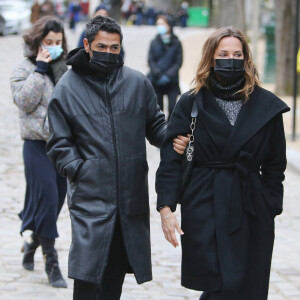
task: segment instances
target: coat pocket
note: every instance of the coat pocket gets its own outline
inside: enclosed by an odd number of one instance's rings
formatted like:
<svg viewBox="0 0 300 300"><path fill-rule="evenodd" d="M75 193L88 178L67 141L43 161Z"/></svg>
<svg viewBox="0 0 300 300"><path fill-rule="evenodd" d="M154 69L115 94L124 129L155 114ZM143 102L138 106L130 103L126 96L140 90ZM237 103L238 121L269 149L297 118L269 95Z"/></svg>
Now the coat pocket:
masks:
<svg viewBox="0 0 300 300"><path fill-rule="evenodd" d="M80 215L88 216L105 217L109 214L110 210L109 199L109 192L108 190L110 185L109 178L106 173L107 167L105 161L100 159L91 159L85 161L82 166L79 172L75 181L70 183L71 196L69 208L73 212Z"/></svg>

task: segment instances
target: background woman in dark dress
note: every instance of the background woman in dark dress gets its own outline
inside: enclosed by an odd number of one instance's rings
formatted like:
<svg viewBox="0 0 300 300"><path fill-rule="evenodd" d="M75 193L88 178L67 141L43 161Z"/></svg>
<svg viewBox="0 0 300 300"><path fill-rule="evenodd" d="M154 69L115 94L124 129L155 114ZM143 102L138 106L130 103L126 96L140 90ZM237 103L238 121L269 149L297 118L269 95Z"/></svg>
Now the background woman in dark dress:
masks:
<svg viewBox="0 0 300 300"><path fill-rule="evenodd" d="M179 245L175 235L175 227L181 235L182 249L182 286L204 292L200 299L245 300L267 300L272 253L274 240L274 217L282 212L284 171L286 167L285 137L282 116L290 108L272 93L261 88L257 72L253 64L249 47L245 38L240 31L232 27L226 27L215 31L208 39L203 48L203 53L195 78L195 88L181 97L173 112L161 150L161 161L157 174L156 188L158 195L157 206L161 214L163 231L167 240L175 246ZM194 163L190 178L183 192L181 188L182 174L182 158L172 150L172 141L175 136L190 134L191 114L194 100L198 109L194 134ZM180 200L182 221L180 227L173 212Z"/></svg>
<svg viewBox="0 0 300 300"><path fill-rule="evenodd" d="M64 201L66 193L66 180L60 176L48 158L45 151L46 142L49 137L49 130L47 114L48 104L55 85L67 69L64 57L67 52L66 42L63 25L59 19L51 16L47 16L36 21L33 27L24 37L24 53L25 59L13 70L10 81L14 103L18 106L19 110L21 137L24 141L23 150L24 165L26 182L26 190L24 207L19 216L22 220L21 233L28 229L32 231L31 237L24 242L23 250L24 254L22 264L25 269L34 270L34 255L37 247L41 245L45 261L45 269L51 285L55 287L67 287L66 283L61 274L58 263L57 253L54 247L55 240L58 236L56 222Z"/></svg>
<svg viewBox="0 0 300 300"><path fill-rule="evenodd" d="M168 121L175 105L177 98L180 94L179 79L179 70L182 64L182 45L178 38L173 32L173 26L172 19L168 16L161 15L157 17L157 26L158 34L151 43L148 55L148 63L150 68L150 72L147 76L152 84L157 96L157 100L161 110L164 110L163 103L163 96L168 95Z"/></svg>

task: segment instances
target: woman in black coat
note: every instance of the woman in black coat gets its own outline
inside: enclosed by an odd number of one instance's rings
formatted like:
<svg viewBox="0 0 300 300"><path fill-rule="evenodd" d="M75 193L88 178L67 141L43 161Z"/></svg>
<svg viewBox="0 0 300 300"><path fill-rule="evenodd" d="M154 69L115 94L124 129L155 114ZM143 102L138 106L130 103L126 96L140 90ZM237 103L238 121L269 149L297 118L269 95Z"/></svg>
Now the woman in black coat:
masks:
<svg viewBox="0 0 300 300"><path fill-rule="evenodd" d="M157 26L158 34L152 42L151 41L148 57L148 63L150 68L150 72L147 76L151 82L157 96L157 101L162 111L163 109L163 96L168 95L168 121L175 105L178 95L180 95L179 78L179 70L182 64L182 48L181 43L177 37L173 32L172 21L169 16L160 15L157 19Z"/></svg>
<svg viewBox="0 0 300 300"><path fill-rule="evenodd" d="M282 114L290 109L276 96L260 87L257 72L253 64L249 47L242 33L233 27L226 27L215 31L205 43L202 56L195 79L195 88L181 97L176 106L170 120L166 136L161 147L161 161L157 174L158 209L161 213L162 225L166 239L175 246L179 245L175 236L175 227L181 235L182 249L182 286L204 292L200 299L245 300L267 300L272 253L274 240L274 217L282 212L284 171L286 167L285 137ZM182 157L172 151L172 139L180 134L184 135L192 133L191 143L194 148L192 170L184 188L181 187L183 170ZM180 228L174 213L178 202L181 202L182 223ZM192 120L191 116L192 108L194 113L198 110L198 115ZM194 123L195 130L191 132L190 123Z"/></svg>

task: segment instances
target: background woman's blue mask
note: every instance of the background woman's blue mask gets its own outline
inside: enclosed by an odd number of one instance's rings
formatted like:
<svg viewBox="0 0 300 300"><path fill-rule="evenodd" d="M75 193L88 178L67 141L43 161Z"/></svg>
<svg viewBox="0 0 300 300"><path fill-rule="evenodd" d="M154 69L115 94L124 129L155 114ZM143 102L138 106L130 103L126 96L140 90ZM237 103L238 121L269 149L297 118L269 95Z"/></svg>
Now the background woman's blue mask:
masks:
<svg viewBox="0 0 300 300"><path fill-rule="evenodd" d="M167 32L167 27L163 25L157 25L157 30L158 34L163 35L165 35Z"/></svg>
<svg viewBox="0 0 300 300"><path fill-rule="evenodd" d="M42 48L47 50L49 52L50 56L52 59L53 60L54 60L60 56L62 54L63 50L61 45L57 45L55 46L42 46Z"/></svg>

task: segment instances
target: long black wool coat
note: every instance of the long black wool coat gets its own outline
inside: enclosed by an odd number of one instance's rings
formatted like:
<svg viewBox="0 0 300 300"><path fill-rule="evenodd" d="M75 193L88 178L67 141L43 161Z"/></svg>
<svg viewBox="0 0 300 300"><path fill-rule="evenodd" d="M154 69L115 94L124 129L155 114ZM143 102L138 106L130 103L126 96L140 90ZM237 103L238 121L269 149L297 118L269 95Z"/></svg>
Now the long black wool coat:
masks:
<svg viewBox="0 0 300 300"><path fill-rule="evenodd" d="M193 96L187 93L182 96L174 109L161 150L161 162L157 172L156 187L158 195L158 207L168 205L175 211L177 202L181 201L182 228L184 232L182 239L182 285L191 289L209 291L223 291L222 300L267 300L272 251L274 239L274 217L282 212L284 171L286 167L286 159L285 138L282 117L282 113L289 110L285 103L271 93L257 86L249 99L243 106L233 127L230 123L224 112L219 106L211 92L205 89L202 101L198 94L195 99L199 112L196 123L195 136L195 162L188 185L182 194L181 188L182 172L182 157L172 150L172 139L179 134L188 135L191 120L192 100Z"/></svg>
<svg viewBox="0 0 300 300"><path fill-rule="evenodd" d="M152 280L151 265L148 187L148 167L146 159L146 137L153 145L160 146L166 132L166 121L157 104L155 93L149 80L139 72L124 66L120 67L104 79L90 65L88 55L82 50L74 49L70 55L68 62L73 67L62 78L56 86L49 107L50 138L47 145L47 153L61 175L67 177L70 185L68 192L68 203L72 227L72 242L69 257L69 277L96 283L100 283L107 260L117 214L119 214L123 237L130 264L138 283Z"/></svg>

